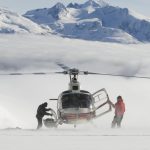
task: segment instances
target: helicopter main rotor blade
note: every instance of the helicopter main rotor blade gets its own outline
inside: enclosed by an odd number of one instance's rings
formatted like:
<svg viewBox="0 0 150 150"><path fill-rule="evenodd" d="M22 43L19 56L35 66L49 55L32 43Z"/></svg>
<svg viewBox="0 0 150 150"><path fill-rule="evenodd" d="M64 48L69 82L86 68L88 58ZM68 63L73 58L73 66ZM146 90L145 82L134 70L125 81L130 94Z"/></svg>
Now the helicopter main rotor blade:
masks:
<svg viewBox="0 0 150 150"><path fill-rule="evenodd" d="M1 75L10 75L14 76L23 75L42 75L53 74L57 72L35 72L33 73L8 73L0 74Z"/></svg>
<svg viewBox="0 0 150 150"><path fill-rule="evenodd" d="M64 70L67 71L71 69L72 68L70 68L67 66L61 63L57 62L55 63Z"/></svg>
<svg viewBox="0 0 150 150"><path fill-rule="evenodd" d="M64 75L68 74L68 71L65 71L61 72L56 72L54 73L61 74L66 74Z"/></svg>
<svg viewBox="0 0 150 150"><path fill-rule="evenodd" d="M89 72L85 72L85 74L99 75L106 76L114 76L119 77L132 78L137 78L150 79L150 77L148 76L142 76L128 75L115 74L103 73L99 73Z"/></svg>

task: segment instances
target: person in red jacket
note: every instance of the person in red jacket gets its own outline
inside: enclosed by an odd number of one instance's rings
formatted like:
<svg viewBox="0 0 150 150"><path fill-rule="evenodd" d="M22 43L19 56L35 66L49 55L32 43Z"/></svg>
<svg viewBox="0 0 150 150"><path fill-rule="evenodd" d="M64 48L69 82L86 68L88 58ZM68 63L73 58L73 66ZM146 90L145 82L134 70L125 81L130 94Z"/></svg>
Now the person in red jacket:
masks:
<svg viewBox="0 0 150 150"><path fill-rule="evenodd" d="M121 96L119 96L117 97L117 101L114 105L110 100L110 104L113 105L111 106L115 108L115 114L114 118L112 122L112 128L114 128L117 124L117 127L121 127L121 123L124 115L125 109L125 105Z"/></svg>

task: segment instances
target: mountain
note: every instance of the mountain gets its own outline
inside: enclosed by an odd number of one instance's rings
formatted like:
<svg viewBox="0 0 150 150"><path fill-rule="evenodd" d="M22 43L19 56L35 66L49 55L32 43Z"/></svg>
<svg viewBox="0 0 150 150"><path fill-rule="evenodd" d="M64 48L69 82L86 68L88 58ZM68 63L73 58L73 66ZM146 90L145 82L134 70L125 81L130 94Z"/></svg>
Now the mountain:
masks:
<svg viewBox="0 0 150 150"><path fill-rule="evenodd" d="M51 8L46 8L33 10L29 11L24 15L23 16L30 19L35 22L39 24L49 25L49 26L55 22L61 20L61 19L64 15L65 18L66 16L69 12L68 12L66 7L61 3L57 3L56 5Z"/></svg>
<svg viewBox="0 0 150 150"><path fill-rule="evenodd" d="M65 7L62 3L58 3L51 8L46 8L33 10L26 12L23 16L41 25L48 25L54 32L54 33L64 37L83 39L87 40L102 41L107 41L127 43L134 43L138 41L146 42L150 42L150 20L147 18L136 14L131 11L127 8L123 8L112 6L105 2L101 0L98 1L90 0L83 4L73 3L67 4L69 5Z"/></svg>
<svg viewBox="0 0 150 150"><path fill-rule="evenodd" d="M83 4L80 5L82 9L83 8L92 7L96 8L108 6L109 4L105 2L102 0L97 1L97 2L93 0L89 0Z"/></svg>
<svg viewBox="0 0 150 150"><path fill-rule="evenodd" d="M5 9L1 9L0 7L0 33L28 33L41 34L45 34L51 31L49 30L51 29L44 27L43 27L22 16L17 14L17 13L12 12Z"/></svg>

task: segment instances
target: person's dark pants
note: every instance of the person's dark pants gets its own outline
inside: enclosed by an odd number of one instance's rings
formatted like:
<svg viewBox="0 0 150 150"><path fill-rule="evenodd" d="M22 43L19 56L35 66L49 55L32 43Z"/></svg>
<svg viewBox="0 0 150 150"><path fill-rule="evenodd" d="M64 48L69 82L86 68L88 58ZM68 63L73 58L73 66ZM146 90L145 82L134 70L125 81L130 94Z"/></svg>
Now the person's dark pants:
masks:
<svg viewBox="0 0 150 150"><path fill-rule="evenodd" d="M36 117L38 122L37 130L38 129L40 129L41 128L43 123L42 122L42 118L38 117Z"/></svg>
<svg viewBox="0 0 150 150"><path fill-rule="evenodd" d="M123 118L123 115L119 116L115 115L113 120L112 123L112 128L114 128L117 124L117 127L121 127L121 123Z"/></svg>

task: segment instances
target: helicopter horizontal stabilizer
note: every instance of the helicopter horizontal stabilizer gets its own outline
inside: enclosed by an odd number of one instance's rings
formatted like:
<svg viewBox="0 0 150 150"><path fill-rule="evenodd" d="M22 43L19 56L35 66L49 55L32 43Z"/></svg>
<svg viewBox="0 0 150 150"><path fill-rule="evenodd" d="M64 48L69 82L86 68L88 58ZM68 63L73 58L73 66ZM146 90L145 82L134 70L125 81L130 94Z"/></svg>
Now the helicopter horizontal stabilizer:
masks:
<svg viewBox="0 0 150 150"><path fill-rule="evenodd" d="M56 101L59 99L48 99L53 101L57 100Z"/></svg>

